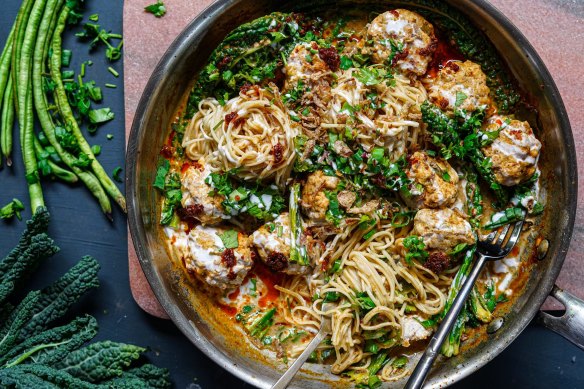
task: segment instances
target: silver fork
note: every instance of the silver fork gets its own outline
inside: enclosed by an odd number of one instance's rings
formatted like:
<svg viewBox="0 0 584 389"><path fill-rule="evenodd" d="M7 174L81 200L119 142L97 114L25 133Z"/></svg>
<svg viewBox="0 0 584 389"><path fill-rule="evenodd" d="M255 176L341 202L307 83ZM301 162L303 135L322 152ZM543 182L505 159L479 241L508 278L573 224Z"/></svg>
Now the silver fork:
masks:
<svg viewBox="0 0 584 389"><path fill-rule="evenodd" d="M454 300L450 309L444 318L438 329L431 339L429 344L409 379L405 387L408 389L416 389L421 388L440 350L442 344L450 332L475 283L484 267L487 261L492 261L502 259L513 249L519 238L523 224L523 220L514 223L512 230L508 224L500 232L494 231L483 240L478 242L476 251L477 257L476 263L468 276L464 282L461 289Z"/></svg>
<svg viewBox="0 0 584 389"><path fill-rule="evenodd" d="M326 316L321 316L321 325L317 334L311 341L306 348L288 369L276 383L270 389L283 389L287 387L301 367L311 354L332 331L330 317ZM327 311L331 304L327 303L323 303L320 309L324 312Z"/></svg>

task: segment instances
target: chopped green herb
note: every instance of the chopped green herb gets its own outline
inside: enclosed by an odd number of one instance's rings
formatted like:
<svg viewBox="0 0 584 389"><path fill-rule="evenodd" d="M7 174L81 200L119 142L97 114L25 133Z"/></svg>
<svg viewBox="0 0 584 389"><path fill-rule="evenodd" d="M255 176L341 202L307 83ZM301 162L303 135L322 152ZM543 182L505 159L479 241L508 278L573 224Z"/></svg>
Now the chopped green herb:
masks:
<svg viewBox="0 0 584 389"><path fill-rule="evenodd" d="M146 12L148 12L159 18L160 17L164 16L166 12L166 10L165 6L161 0L159 0L154 4L149 5L144 8Z"/></svg>
<svg viewBox="0 0 584 389"><path fill-rule="evenodd" d="M99 108L101 109L93 110L89 111L88 116L89 119L92 124L98 124L106 122L112 120L115 116L113 112L112 112L110 108Z"/></svg>
<svg viewBox="0 0 584 389"><path fill-rule="evenodd" d="M459 107L468 97L465 93L458 91L460 92L456 92L455 107Z"/></svg>
<svg viewBox="0 0 584 389"><path fill-rule="evenodd" d="M22 220L20 212L25 209L23 204L19 199L14 198L11 202L0 208L0 219L9 219L15 216L20 220Z"/></svg>
<svg viewBox="0 0 584 389"><path fill-rule="evenodd" d="M99 145L93 145L91 148L92 151L94 155L98 156L101 152L101 146Z"/></svg>
<svg viewBox="0 0 584 389"><path fill-rule="evenodd" d="M67 49L63 49L62 51L61 58L62 66L67 67L71 64L70 63L72 56L72 51Z"/></svg>
<svg viewBox="0 0 584 389"><path fill-rule="evenodd" d="M344 55L340 57L340 69L343 70L347 70L352 67L353 67L353 61L347 56Z"/></svg>
<svg viewBox="0 0 584 389"><path fill-rule="evenodd" d="M110 66L109 68L108 66L108 71L117 78L118 76L119 78L119 73L114 69Z"/></svg>
<svg viewBox="0 0 584 389"><path fill-rule="evenodd" d="M403 245L408 251L405 257L406 262L411 265L414 259L423 264L429 257L429 253L425 249L425 245L423 241L419 236L415 235L411 235L403 239Z"/></svg>
<svg viewBox="0 0 584 389"><path fill-rule="evenodd" d="M97 14L93 14L89 16L89 20L94 22L98 22L99 20L99 15Z"/></svg>
<svg viewBox="0 0 584 389"><path fill-rule="evenodd" d="M106 82L105 87L110 88L117 88L117 85L108 83L107 84Z"/></svg>
<svg viewBox="0 0 584 389"><path fill-rule="evenodd" d="M114 134L107 134L106 137L108 140L112 140L114 136L112 135Z"/></svg>
<svg viewBox="0 0 584 389"><path fill-rule="evenodd" d="M122 180L120 176L121 172L122 172L122 168L118 166L118 167L115 168L112 173L112 178L117 181L120 182L122 182Z"/></svg>
<svg viewBox="0 0 584 389"><path fill-rule="evenodd" d="M228 230L223 233L218 235L220 238L224 245L226 249L233 249L238 247L238 232L235 230Z"/></svg>
<svg viewBox="0 0 584 389"><path fill-rule="evenodd" d="M167 159L161 158L158 163L157 174L156 172L155 182L154 180L153 186L161 190L164 190L165 186L165 179L170 169L170 163Z"/></svg>

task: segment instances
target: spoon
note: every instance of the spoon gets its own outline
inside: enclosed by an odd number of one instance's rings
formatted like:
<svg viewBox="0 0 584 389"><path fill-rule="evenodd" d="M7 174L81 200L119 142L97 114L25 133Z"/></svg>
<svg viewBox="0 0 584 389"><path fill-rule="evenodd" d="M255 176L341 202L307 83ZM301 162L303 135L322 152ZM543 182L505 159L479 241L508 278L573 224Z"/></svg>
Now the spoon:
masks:
<svg viewBox="0 0 584 389"><path fill-rule="evenodd" d="M288 369L276 383L270 389L284 389L288 386L302 366L312 353L331 332L331 319L327 316L321 316L321 323L319 331L306 348ZM327 307L331 304L323 303L321 309L322 311L327 312Z"/></svg>

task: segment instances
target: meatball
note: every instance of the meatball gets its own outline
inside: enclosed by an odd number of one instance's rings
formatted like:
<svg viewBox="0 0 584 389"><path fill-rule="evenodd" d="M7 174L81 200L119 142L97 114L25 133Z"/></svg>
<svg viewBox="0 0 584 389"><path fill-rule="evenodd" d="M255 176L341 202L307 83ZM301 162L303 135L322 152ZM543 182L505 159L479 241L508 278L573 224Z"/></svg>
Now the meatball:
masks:
<svg viewBox="0 0 584 389"><path fill-rule="evenodd" d="M291 235L289 213L283 213L272 222L267 223L254 232L251 237L253 245L256 249L261 259L268 267L274 271L281 272L288 274L305 274L310 268L289 262L290 255Z"/></svg>
<svg viewBox="0 0 584 389"><path fill-rule="evenodd" d="M436 251L449 252L460 243L472 244L477 240L468 221L463 218L459 213L448 208L444 209L423 209L417 212L414 221L413 234L420 236L430 251Z"/></svg>
<svg viewBox="0 0 584 389"><path fill-rule="evenodd" d="M173 249L178 258L182 261L188 272L207 284L222 290L230 289L241 285L252 265L249 237L242 233L238 233L238 248L226 249L220 235L226 232L226 229L217 227L206 227L198 225L188 233L184 232L175 232L171 239Z"/></svg>
<svg viewBox="0 0 584 389"><path fill-rule="evenodd" d="M439 72L436 78L430 81L426 80L429 91L429 97L432 102L446 112L451 113L457 108L465 111L471 113L480 108L490 105L489 89L486 82L486 77L479 65L468 60L464 62L452 61L447 63Z"/></svg>
<svg viewBox="0 0 584 389"><path fill-rule="evenodd" d="M414 152L408 159L409 169L405 172L412 181L408 187L408 191L401 190L402 199L412 208L439 208L452 205L456 201L459 180L458 175L448 162L440 158L434 158L429 156L423 152Z"/></svg>
<svg viewBox="0 0 584 389"><path fill-rule="evenodd" d="M396 9L379 15L372 21L368 28L368 38L374 40L372 58L375 63L382 63L387 60L392 52L391 42L403 47L402 51L396 54L393 58L392 64L405 73L412 73L420 76L426 73L427 68L436 47L436 40L433 26L421 16L414 12L403 9Z"/></svg>
<svg viewBox="0 0 584 389"><path fill-rule="evenodd" d="M288 89L295 88L298 84L299 80L305 82L318 79L326 73L331 71L329 67L319 54L319 46L314 42L309 43L303 43L296 45L290 54L284 69L286 76L285 86L284 89Z"/></svg>
<svg viewBox="0 0 584 389"><path fill-rule="evenodd" d="M325 216L329 206L329 201L324 192L327 190L335 190L339 182L339 178L332 176L327 176L321 171L316 171L308 176L307 180L302 189L301 206L304 212L312 222L319 223L325 222L326 220Z"/></svg>
<svg viewBox="0 0 584 389"><path fill-rule="evenodd" d="M535 136L528 122L524 122L496 115L489 119L483 129L482 133L488 132L499 131L497 138L489 145L482 148L483 153L492 160L492 167L496 180L501 184L507 186L511 186L519 184L527 180L535 173L541 147L541 143Z"/></svg>
<svg viewBox="0 0 584 389"><path fill-rule="evenodd" d="M183 209L188 212L182 212L182 214L188 214L188 218L193 218L198 220L205 225L210 225L219 223L224 219L230 218L225 212L221 202L225 199L220 195L210 196L209 194L213 188L204 181L210 173L210 171L207 166L198 163L191 166L183 173L181 178L182 192L182 198L181 202Z"/></svg>

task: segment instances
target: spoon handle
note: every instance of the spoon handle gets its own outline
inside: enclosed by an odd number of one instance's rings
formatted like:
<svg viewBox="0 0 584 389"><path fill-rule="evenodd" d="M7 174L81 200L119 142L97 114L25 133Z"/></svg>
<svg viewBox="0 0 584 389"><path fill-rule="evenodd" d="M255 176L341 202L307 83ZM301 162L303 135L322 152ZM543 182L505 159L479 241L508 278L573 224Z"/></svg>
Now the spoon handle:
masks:
<svg viewBox="0 0 584 389"><path fill-rule="evenodd" d="M326 333L321 329L311 341L306 348L288 369L281 377L270 389L285 389L289 384L292 380L298 371L311 354L319 345L326 337Z"/></svg>
<svg viewBox="0 0 584 389"><path fill-rule="evenodd" d="M409 389L418 389L422 387L431 368L437 356L444 341L449 334L456 320L485 264L486 258L478 252L477 256L478 258L475 265L465 281L461 289L454 300L452 305L435 333L404 388Z"/></svg>

